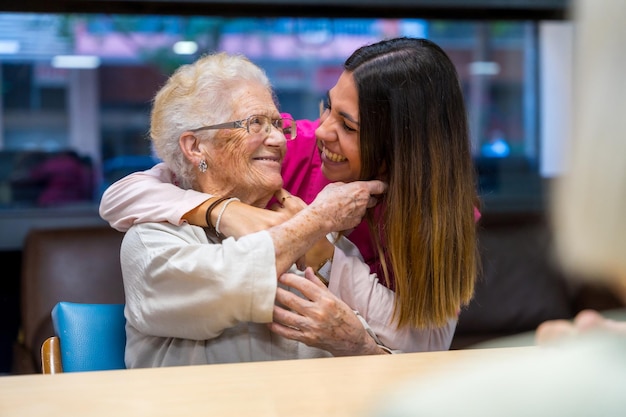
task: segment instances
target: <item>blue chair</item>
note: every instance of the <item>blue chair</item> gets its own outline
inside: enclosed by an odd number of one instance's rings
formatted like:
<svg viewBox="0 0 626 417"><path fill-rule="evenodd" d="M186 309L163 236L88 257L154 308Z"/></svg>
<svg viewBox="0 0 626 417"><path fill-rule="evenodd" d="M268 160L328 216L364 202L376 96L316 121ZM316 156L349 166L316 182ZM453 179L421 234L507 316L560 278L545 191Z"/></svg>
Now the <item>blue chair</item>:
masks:
<svg viewBox="0 0 626 417"><path fill-rule="evenodd" d="M88 304L64 302L59 302L53 309L51 314L56 336L48 338L42 345L42 373L76 372L102 370L125 369L124 355L126 342L124 308L124 304Z"/></svg>

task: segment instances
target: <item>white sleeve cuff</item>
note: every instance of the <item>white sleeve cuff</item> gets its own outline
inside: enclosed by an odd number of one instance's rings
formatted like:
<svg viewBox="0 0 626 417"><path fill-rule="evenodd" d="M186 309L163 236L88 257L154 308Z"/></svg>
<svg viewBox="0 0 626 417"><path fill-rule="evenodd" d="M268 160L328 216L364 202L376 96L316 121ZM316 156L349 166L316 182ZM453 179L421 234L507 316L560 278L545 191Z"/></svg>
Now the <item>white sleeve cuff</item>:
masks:
<svg viewBox="0 0 626 417"><path fill-rule="evenodd" d="M398 350L393 350L383 345L383 344L374 332L370 326L361 314L357 310L353 310L356 315L359 319L364 328L370 337L372 337L378 346L389 354L402 353L402 351Z"/></svg>

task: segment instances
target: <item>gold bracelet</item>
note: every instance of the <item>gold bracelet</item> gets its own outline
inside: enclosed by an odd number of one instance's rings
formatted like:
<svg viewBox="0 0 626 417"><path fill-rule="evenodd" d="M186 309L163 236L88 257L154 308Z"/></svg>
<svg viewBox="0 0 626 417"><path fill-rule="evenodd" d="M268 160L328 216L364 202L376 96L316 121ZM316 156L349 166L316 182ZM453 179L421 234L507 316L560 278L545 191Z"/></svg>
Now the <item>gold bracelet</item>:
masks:
<svg viewBox="0 0 626 417"><path fill-rule="evenodd" d="M333 257L330 257L325 259L321 262L320 262L315 270L318 271L328 262L332 262Z"/></svg>
<svg viewBox="0 0 626 417"><path fill-rule="evenodd" d="M315 275L320 279L325 286L328 286L329 284L330 273L328 273L328 276L324 276L320 271L326 264L331 263L333 258L329 256L329 258L324 259L317 267L314 271Z"/></svg>

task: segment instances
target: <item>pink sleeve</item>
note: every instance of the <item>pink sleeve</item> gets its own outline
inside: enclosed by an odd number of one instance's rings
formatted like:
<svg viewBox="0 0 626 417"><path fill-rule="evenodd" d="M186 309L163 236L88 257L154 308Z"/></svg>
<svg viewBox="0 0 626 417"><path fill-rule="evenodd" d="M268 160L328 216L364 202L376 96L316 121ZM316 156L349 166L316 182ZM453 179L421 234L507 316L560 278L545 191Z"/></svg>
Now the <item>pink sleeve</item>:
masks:
<svg viewBox="0 0 626 417"><path fill-rule="evenodd" d="M452 341L457 321L453 318L445 327L430 329L419 329L405 327L398 329L392 321L395 298L394 292L381 284L375 274L371 274L368 266L355 256L348 256L340 249L336 248L333 260L329 286L330 291L345 302L354 310L358 311L384 345L391 350L405 352L415 352L448 350Z"/></svg>
<svg viewBox="0 0 626 417"><path fill-rule="evenodd" d="M123 232L127 231L133 224L149 222L168 222L178 226L183 222L182 216L212 196L192 190L184 190L172 184L172 174L165 164L161 163L146 171L135 172L115 182L105 190L101 200L99 210L100 216L114 228Z"/></svg>

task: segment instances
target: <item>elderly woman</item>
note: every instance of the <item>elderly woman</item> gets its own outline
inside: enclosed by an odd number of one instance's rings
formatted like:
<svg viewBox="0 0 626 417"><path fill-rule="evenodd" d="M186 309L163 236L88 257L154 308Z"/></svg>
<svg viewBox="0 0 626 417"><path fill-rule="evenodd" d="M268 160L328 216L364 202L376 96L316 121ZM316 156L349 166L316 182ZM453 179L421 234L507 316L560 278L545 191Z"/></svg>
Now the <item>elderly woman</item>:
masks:
<svg viewBox="0 0 626 417"><path fill-rule="evenodd" d="M177 226L166 223L144 223L132 227L124 237L121 254L126 300L127 337L126 364L131 368L330 356L329 352L273 335L265 323L271 323L279 276L290 268L295 261L303 256L311 244L332 232L357 226L367 207L376 203L370 195L384 193L384 184L378 181L333 185L326 188L314 202L282 224L238 239L224 238L219 231L220 218L230 202L238 200L259 207L265 207L274 195L280 202L290 196L282 189L281 164L286 150L286 141L296 134L294 121L281 117L274 103L271 87L263 71L243 57L217 54L204 57L193 64L181 67L155 96L151 121L151 137L155 151L167 164L180 187L220 196L214 207L219 208L217 222L206 229L188 224ZM374 350L378 349L375 342L362 328L357 343ZM359 324L359 319L350 311L352 320Z"/></svg>

